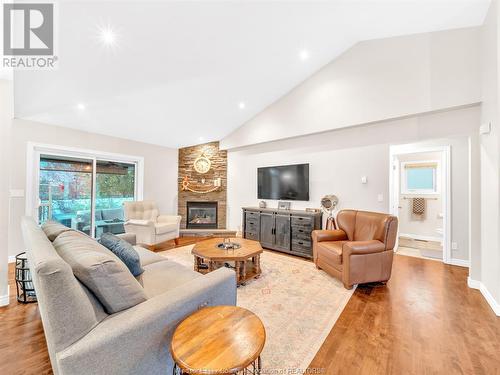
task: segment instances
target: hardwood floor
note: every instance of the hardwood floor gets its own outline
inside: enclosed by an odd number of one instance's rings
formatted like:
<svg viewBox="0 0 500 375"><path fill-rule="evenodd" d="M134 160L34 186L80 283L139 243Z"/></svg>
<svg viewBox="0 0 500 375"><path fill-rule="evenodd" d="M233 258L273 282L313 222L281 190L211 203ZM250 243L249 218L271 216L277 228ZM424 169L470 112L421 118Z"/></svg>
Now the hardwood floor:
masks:
<svg viewBox="0 0 500 375"><path fill-rule="evenodd" d="M429 260L396 255L391 279L386 286L370 285L358 287L339 319L310 365L310 369L321 369L310 373L340 374L500 374L500 318L496 317L479 292L466 286L467 269ZM52 374L38 309L36 304L23 305L16 303L13 266L10 264L11 305L0 309L0 374ZM180 241L180 247L198 241L203 238L184 238ZM175 246L170 244L157 251L165 250Z"/></svg>
<svg viewBox="0 0 500 375"><path fill-rule="evenodd" d="M496 317L480 293L467 287L466 281L468 272L466 268L446 265L436 261L396 255L394 261L392 278L386 286L359 286L311 364L310 368L324 368L326 374L500 374L500 318Z"/></svg>

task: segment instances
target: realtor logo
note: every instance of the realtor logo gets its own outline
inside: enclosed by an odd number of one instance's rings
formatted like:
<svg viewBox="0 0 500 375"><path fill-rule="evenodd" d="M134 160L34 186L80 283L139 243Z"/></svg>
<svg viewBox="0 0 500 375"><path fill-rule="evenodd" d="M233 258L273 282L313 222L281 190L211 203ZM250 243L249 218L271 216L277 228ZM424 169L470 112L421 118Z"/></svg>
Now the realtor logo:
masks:
<svg viewBox="0 0 500 375"><path fill-rule="evenodd" d="M3 5L3 67L26 69L41 69L53 68L57 58L54 54L54 3L9 3Z"/></svg>

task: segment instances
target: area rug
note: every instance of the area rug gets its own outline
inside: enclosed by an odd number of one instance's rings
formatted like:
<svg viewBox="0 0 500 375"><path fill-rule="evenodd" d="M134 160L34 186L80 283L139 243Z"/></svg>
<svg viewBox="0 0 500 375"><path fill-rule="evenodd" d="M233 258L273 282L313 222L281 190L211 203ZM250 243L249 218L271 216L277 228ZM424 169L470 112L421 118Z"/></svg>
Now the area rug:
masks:
<svg viewBox="0 0 500 375"><path fill-rule="evenodd" d="M266 344L262 354L262 363L266 373L300 373L305 371L319 349L347 303L354 290L346 290L340 281L317 269L313 263L302 259L288 256L273 252L265 251L261 256L262 275L257 279L249 281L237 289L237 304L252 311L262 320L266 330ZM194 245L190 245L162 252L160 254L172 260L192 268L194 259L190 252Z"/></svg>

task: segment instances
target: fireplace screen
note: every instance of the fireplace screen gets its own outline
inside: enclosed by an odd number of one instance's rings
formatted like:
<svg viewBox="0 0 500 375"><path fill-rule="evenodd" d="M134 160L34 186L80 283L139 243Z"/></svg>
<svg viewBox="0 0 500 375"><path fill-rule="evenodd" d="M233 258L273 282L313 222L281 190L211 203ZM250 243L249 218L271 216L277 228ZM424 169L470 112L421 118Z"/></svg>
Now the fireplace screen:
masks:
<svg viewBox="0 0 500 375"><path fill-rule="evenodd" d="M186 227L189 229L192 228L217 229L217 202L187 202L187 223Z"/></svg>

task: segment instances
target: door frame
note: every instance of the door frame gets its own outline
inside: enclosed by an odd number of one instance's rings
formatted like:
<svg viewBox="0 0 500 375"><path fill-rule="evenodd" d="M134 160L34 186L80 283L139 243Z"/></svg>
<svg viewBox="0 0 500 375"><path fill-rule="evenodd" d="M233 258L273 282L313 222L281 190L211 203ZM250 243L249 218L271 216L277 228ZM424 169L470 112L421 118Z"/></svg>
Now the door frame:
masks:
<svg viewBox="0 0 500 375"><path fill-rule="evenodd" d="M391 214L399 218L400 177L401 173L399 163L395 162L398 156L408 154L420 153L437 152L441 153L441 187L440 192L442 196L443 226L443 262L447 264L452 264L451 247L451 145L436 146L400 145L390 145L389 167L390 209ZM397 250L399 243L399 227L395 248Z"/></svg>
<svg viewBox="0 0 500 375"><path fill-rule="evenodd" d="M134 156L80 148L31 142L27 142L26 165L26 187L25 210L25 215L34 218L38 221L40 166L40 155L46 154L63 157L74 158L80 158L89 160L93 162L92 185L92 197L95 197L96 191L96 170L97 160L102 160L135 164L135 179L136 183L134 188L135 200L143 200L144 176L144 158L139 156ZM93 201L91 207L91 236L94 237L95 206Z"/></svg>

